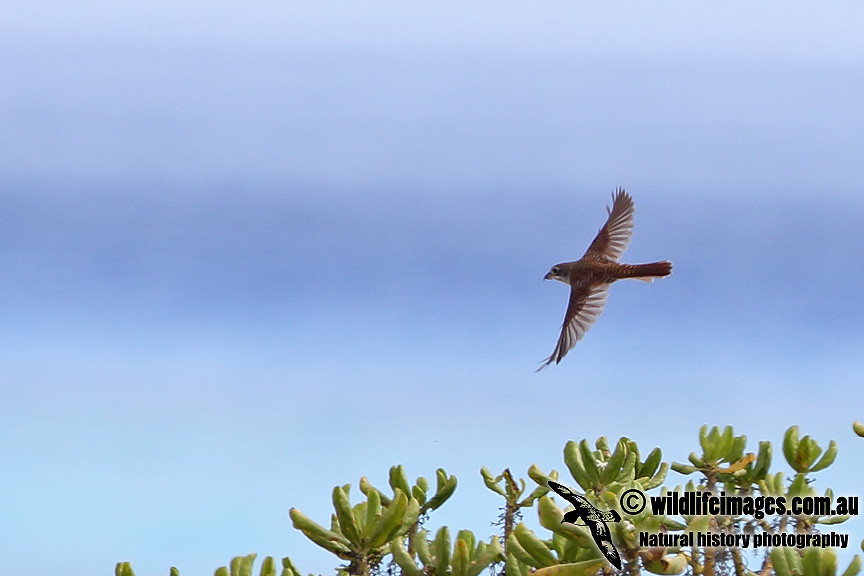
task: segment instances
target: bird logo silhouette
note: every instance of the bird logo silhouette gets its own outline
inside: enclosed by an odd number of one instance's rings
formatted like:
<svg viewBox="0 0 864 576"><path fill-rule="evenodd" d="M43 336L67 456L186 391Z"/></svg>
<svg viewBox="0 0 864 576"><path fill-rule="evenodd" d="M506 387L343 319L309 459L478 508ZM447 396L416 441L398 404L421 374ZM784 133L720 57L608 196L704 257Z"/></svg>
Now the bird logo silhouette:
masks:
<svg viewBox="0 0 864 576"><path fill-rule="evenodd" d="M672 269L672 262L665 261L634 265L619 263L619 259L629 243L632 236L634 205L631 196L619 187L613 194L613 204L611 209L607 207L608 219L580 260L554 265L543 279L554 279L569 285L571 290L567 309L559 338L552 354L542 362L539 371L554 362L559 363L592 326L604 307L610 285L619 279L632 278L650 282L655 278L668 276Z"/></svg>
<svg viewBox="0 0 864 576"><path fill-rule="evenodd" d="M577 521L581 520L583 525L587 525L597 546L606 559L617 569L621 568L620 555L612 542L610 530L605 522L617 522L621 520L620 515L614 510L602 512L590 503L585 497L578 494L562 484L549 480L547 483L549 487L572 504L575 508L565 514L561 522L566 522L577 525Z"/></svg>

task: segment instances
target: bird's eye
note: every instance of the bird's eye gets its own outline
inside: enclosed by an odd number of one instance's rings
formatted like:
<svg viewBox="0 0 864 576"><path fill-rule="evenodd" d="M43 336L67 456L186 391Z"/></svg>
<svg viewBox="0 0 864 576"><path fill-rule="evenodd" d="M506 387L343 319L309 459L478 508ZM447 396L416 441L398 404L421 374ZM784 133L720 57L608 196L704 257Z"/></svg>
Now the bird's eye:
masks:
<svg viewBox="0 0 864 576"><path fill-rule="evenodd" d="M557 267L553 267L551 271L553 274L557 275L560 273L560 269Z"/></svg>

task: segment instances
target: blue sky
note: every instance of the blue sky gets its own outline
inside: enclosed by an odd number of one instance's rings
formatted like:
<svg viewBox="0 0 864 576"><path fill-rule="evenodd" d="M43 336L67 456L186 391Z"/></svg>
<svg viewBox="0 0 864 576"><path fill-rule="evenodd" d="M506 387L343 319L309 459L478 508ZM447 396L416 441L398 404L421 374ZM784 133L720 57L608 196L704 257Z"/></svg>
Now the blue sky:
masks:
<svg viewBox="0 0 864 576"><path fill-rule="evenodd" d="M37 561L75 575L111 573L115 561L130 560L139 574L208 573L237 554L290 555L303 572L328 573L336 563L292 528L286 512L293 506L326 523L332 486L368 478L384 486L390 465L403 463L412 479L443 467L461 480L455 496L429 523L489 536L500 503L483 487L478 469L564 468L560 452L568 439L628 436L678 462L696 448L699 425L731 425L752 440L780 441L788 425L841 446L838 461L816 484L857 496L863 445L851 434L851 421L864 418L860 392L864 335L861 160L864 156L862 8L856 4L720 3L469 3L326 2L174 3L13 3L0 23L0 324L0 462L0 540L8 570L27 573ZM564 285L541 281L551 264L580 257L602 222L612 189L621 184L633 195L638 210L627 262L672 259L675 273L661 282L615 284L599 322L561 365L533 374L554 346L568 294ZM857 543L864 532L855 518L843 527Z"/></svg>

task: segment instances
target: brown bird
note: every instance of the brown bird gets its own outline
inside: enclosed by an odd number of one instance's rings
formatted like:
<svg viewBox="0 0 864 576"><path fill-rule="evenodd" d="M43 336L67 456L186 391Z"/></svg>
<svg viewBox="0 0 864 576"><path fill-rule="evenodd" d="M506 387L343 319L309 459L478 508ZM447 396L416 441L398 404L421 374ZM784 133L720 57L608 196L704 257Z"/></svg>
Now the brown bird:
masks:
<svg viewBox="0 0 864 576"><path fill-rule="evenodd" d="M552 363L559 363L591 327L602 311L611 283L624 278L632 278L650 282L655 278L668 276L672 269L672 262L666 261L635 265L617 263L632 237L634 206L632 197L619 187L613 194L613 204L611 211L607 206L608 218L582 258L577 261L557 264L545 275L544 279L554 279L569 285L571 289L569 302L559 338L552 354L544 360L538 371Z"/></svg>

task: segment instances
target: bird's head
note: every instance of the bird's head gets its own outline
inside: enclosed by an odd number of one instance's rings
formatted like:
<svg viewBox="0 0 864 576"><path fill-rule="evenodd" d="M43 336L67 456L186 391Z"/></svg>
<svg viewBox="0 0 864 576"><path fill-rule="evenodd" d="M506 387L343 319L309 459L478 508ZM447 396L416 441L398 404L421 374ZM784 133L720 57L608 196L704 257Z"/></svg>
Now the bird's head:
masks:
<svg viewBox="0 0 864 576"><path fill-rule="evenodd" d="M565 513L561 521L562 524L565 523L577 524L582 518L584 512L577 510L573 509ZM580 525L584 525L584 521L583 523Z"/></svg>
<svg viewBox="0 0 864 576"><path fill-rule="evenodd" d="M548 273L544 276L544 280L557 280L566 284L569 284L569 268L568 268L562 264L559 264L552 267Z"/></svg>

